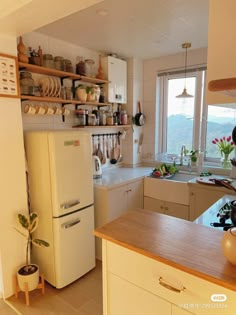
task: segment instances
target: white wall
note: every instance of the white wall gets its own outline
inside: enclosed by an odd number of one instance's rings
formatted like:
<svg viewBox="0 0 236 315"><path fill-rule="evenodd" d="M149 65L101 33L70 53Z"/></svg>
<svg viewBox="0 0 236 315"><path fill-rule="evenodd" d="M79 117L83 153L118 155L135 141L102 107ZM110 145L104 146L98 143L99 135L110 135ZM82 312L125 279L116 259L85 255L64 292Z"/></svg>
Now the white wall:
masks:
<svg viewBox="0 0 236 315"><path fill-rule="evenodd" d="M137 106L138 101L140 101L142 107L143 103L143 64L142 60L135 58L130 58L128 61L128 81L127 79L128 87L128 100L127 105L123 107L126 109L130 116L130 120L138 111ZM142 163L141 152L139 152L138 147L140 136L143 131L143 126L139 126L133 125L132 129L128 130L126 138L123 142L123 162L126 166L130 166L132 167Z"/></svg>
<svg viewBox="0 0 236 315"><path fill-rule="evenodd" d="M235 77L236 75L236 65L235 61L236 51L236 44L234 38L236 23L235 15L236 9L236 0L227 0L226 2L221 0L209 0L209 16L208 39L208 70L207 81ZM232 97L226 96L220 93L207 91L206 98L208 104L215 104L236 103L236 99Z"/></svg>
<svg viewBox="0 0 236 315"><path fill-rule="evenodd" d="M18 267L24 263L24 243L22 239L13 228L16 224L16 214L20 211L27 211L25 171L25 165L23 143L23 135L20 100L18 99L0 97L0 124L1 128L0 137L1 150L0 159L0 173L1 203L0 220L1 224L0 231L0 245L2 273L0 272L1 279L0 284L0 289L3 293L3 297L7 297L13 294L12 279ZM16 39L13 37L0 35L0 52L12 55L16 55Z"/></svg>
<svg viewBox="0 0 236 315"><path fill-rule="evenodd" d="M157 83L157 72L166 69L183 68L184 64L184 52L179 54L171 55L154 59L144 60L143 65L143 95L144 113L146 117L146 122L144 126L144 138L143 145L142 158L143 162L147 162L155 160L155 147L157 147L158 141L156 130L156 125L158 124L156 116L156 107L157 101L159 94L156 87ZM188 51L188 67L199 64L207 64L207 51L206 47L201 49L193 49Z"/></svg>

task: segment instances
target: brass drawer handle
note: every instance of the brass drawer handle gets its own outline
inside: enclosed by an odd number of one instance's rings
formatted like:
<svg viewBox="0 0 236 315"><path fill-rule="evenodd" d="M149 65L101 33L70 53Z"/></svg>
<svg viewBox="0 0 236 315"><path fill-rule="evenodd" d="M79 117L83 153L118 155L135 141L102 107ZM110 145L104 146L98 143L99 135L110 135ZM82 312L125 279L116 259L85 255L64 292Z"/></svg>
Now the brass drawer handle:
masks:
<svg viewBox="0 0 236 315"><path fill-rule="evenodd" d="M165 282L164 282L162 277L160 277L159 280L159 284L168 289L175 292L180 293L186 290L186 289L183 285L182 289L179 289L174 287L169 284L168 284Z"/></svg>

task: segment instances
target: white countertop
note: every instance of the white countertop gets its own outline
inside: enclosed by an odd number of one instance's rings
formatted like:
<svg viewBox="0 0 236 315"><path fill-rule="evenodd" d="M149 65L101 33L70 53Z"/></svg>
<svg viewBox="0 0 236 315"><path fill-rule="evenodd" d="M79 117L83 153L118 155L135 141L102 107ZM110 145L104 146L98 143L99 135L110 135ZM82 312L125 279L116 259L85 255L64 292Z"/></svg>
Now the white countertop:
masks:
<svg viewBox="0 0 236 315"><path fill-rule="evenodd" d="M133 168L123 167L119 167L112 169L108 169L104 171L103 170L102 178L94 179L94 186L97 188L113 188L113 187L125 184L137 179L142 178L149 175L152 171L154 167L137 167Z"/></svg>

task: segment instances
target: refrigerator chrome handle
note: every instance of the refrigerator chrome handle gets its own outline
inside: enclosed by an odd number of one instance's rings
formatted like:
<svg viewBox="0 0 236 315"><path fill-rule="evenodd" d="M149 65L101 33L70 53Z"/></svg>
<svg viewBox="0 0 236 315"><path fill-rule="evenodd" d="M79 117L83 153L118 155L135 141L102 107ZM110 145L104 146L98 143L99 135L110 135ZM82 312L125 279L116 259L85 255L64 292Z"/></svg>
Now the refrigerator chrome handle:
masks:
<svg viewBox="0 0 236 315"><path fill-rule="evenodd" d="M71 227L79 223L80 223L80 219L77 219L77 220L70 222L65 223L60 226L65 229L66 229Z"/></svg>
<svg viewBox="0 0 236 315"><path fill-rule="evenodd" d="M62 208L60 209L67 209L77 205L80 204L80 200L74 200L76 201L71 201L63 204L62 203L60 207Z"/></svg>

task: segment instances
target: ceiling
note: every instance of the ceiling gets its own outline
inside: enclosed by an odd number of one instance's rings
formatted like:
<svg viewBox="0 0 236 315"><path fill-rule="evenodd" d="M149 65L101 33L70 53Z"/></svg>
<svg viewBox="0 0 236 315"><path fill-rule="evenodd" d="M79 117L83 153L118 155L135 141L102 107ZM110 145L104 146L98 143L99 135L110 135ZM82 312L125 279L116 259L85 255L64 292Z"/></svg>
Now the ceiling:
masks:
<svg viewBox="0 0 236 315"><path fill-rule="evenodd" d="M131 0L105 0L101 2L38 29L36 31L74 44L80 46L106 53L115 53L124 58L133 57L138 57L143 59L159 57L164 55L168 55L182 51L182 43L188 41L192 43L191 49L207 47L208 35L208 0L147 0L143 1Z"/></svg>

